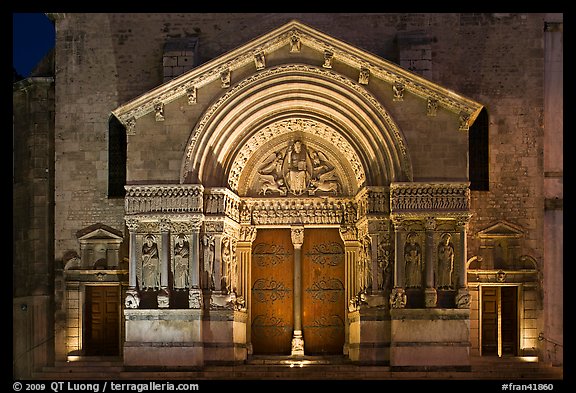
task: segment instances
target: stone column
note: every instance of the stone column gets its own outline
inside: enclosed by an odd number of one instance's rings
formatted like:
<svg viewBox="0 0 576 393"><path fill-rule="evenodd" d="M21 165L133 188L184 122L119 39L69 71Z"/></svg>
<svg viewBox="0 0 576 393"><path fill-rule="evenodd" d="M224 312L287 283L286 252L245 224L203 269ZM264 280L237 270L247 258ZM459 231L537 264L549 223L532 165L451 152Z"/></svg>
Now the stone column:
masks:
<svg viewBox="0 0 576 393"><path fill-rule="evenodd" d="M459 232L460 241L459 244L459 257L457 261L458 266L457 271L458 272L456 285L457 291L455 302L457 308L470 308L470 295L467 287L466 280L467 242L467 233L466 228L469 217L464 217L459 219L456 226Z"/></svg>
<svg viewBox="0 0 576 393"><path fill-rule="evenodd" d="M301 249L304 238L304 227L293 227L291 230L291 236L294 247L294 329L292 341L292 347L291 356L304 356L304 342L302 334L302 288L301 265Z"/></svg>
<svg viewBox="0 0 576 393"><path fill-rule="evenodd" d="M394 275L394 287L391 294L390 302L391 308L404 308L406 304L405 283L405 265L404 256L402 250L402 234L404 229L402 220L394 220L395 248Z"/></svg>
<svg viewBox="0 0 576 393"><path fill-rule="evenodd" d="M129 287L126 292L125 305L126 308L138 308L140 301L139 295L137 289L137 276L136 272L137 260L137 246L136 233L138 226L138 220L134 219L126 219L126 224L129 231Z"/></svg>
<svg viewBox="0 0 576 393"><path fill-rule="evenodd" d="M240 238L237 243L236 249L238 261L239 274L238 291L238 296L244 297L247 312L246 339L247 350L248 354L252 354L251 333L251 266L252 244L256 237L257 231L255 227L249 226L242 226L240 229Z"/></svg>
<svg viewBox="0 0 576 393"><path fill-rule="evenodd" d="M436 225L435 219L432 217L427 217L425 224L426 235L425 242L425 307L430 308L435 307L437 303L437 293L434 284L434 262L433 258L434 242L434 232Z"/></svg>
<svg viewBox="0 0 576 393"><path fill-rule="evenodd" d="M189 274L190 279L189 300L189 308L198 309L202 308L202 291L200 287L200 275L201 271L200 260L200 229L202 221L200 218L192 220L191 224L190 243L190 251Z"/></svg>
<svg viewBox="0 0 576 393"><path fill-rule="evenodd" d="M160 267L161 271L160 276L160 290L157 296L158 308L165 308L169 307L169 299L168 280L170 257L170 223L168 219L161 219L159 224L161 233L161 240L162 248L160 258Z"/></svg>

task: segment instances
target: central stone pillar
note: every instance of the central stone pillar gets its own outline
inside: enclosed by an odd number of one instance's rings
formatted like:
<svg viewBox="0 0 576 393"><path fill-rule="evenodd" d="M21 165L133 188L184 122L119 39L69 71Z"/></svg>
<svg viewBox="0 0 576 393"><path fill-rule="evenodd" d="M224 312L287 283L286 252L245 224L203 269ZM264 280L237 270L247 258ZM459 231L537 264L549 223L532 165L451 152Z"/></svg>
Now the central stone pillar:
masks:
<svg viewBox="0 0 576 393"><path fill-rule="evenodd" d="M302 293L301 250L304 238L304 227L293 227L291 230L291 237L294 248L294 329L291 348L291 356L304 356L304 342L302 334Z"/></svg>

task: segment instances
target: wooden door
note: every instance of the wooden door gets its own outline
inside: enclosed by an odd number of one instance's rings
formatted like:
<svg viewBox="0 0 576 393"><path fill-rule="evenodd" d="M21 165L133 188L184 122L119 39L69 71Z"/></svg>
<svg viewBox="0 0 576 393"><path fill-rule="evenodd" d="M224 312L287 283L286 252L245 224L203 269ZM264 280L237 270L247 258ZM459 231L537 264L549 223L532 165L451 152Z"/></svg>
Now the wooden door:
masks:
<svg viewBox="0 0 576 393"><path fill-rule="evenodd" d="M87 355L118 355L119 351L119 320L120 308L119 297L119 286L86 286L86 294L85 305L86 309L85 340L85 351Z"/></svg>
<svg viewBox="0 0 576 393"><path fill-rule="evenodd" d="M482 344L482 355L498 355L498 304L497 287L482 287L482 318L481 322L482 330L481 336Z"/></svg>
<svg viewBox="0 0 576 393"><path fill-rule="evenodd" d="M517 355L518 341L518 332L517 287L513 286L500 287L501 292L500 296L501 302L501 326L502 348L502 355L515 356Z"/></svg>
<svg viewBox="0 0 576 393"><path fill-rule="evenodd" d="M252 254L251 285L251 337L254 354L289 355L291 351L291 343L293 328L293 279L293 247L291 239L290 229L258 229L256 238L253 243Z"/></svg>
<svg viewBox="0 0 576 393"><path fill-rule="evenodd" d="M345 269L344 246L337 229L306 229L302 249L302 320L304 344L304 352L308 355L331 355L342 354L345 336Z"/></svg>

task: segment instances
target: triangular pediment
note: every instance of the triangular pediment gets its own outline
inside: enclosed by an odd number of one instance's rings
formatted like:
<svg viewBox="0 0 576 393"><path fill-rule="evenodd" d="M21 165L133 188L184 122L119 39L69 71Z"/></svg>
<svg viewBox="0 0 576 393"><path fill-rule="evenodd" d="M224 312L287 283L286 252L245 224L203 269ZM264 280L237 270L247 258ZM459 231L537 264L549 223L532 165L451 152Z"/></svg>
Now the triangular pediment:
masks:
<svg viewBox="0 0 576 393"><path fill-rule="evenodd" d="M523 231L518 227L510 223L502 221L492 225L485 229L478 232L478 236L481 238L503 238L501 237L510 238L517 238L523 236Z"/></svg>
<svg viewBox="0 0 576 393"><path fill-rule="evenodd" d="M210 83L234 74L234 70L253 64L255 73L266 66L266 58L276 51L300 51L304 46L318 52L318 66L322 66L328 56L331 61L338 61L358 70L359 78L377 78L393 86L400 86L405 91L416 95L425 100L434 100L438 106L460 115L460 129L465 130L473 123L482 108L481 104L434 83L395 64L371 53L357 48L297 21L292 21L194 69L187 72L155 88L115 109L112 113L127 127L129 134L137 119L176 99L187 96L190 104L198 91ZM365 80L359 84L369 85L369 81Z"/></svg>
<svg viewBox="0 0 576 393"><path fill-rule="evenodd" d="M100 240L108 239L113 240L122 240L123 238L121 232L104 224L98 223L87 227L77 232L77 237L79 241Z"/></svg>

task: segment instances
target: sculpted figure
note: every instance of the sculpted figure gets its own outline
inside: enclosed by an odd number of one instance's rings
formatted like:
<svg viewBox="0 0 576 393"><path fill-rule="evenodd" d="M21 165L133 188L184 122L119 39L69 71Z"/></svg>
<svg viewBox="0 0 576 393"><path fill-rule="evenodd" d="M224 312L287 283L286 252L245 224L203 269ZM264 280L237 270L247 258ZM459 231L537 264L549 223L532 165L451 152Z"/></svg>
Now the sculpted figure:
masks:
<svg viewBox="0 0 576 393"><path fill-rule="evenodd" d="M407 235L406 244L404 248L404 258L406 266L405 270L406 276L406 288L420 288L422 284L422 274L421 251L421 247L418 243L416 233L412 232Z"/></svg>
<svg viewBox="0 0 576 393"><path fill-rule="evenodd" d="M174 289L184 289L188 287L189 279L189 244L184 235L180 234L174 247L174 264L173 268L174 276Z"/></svg>
<svg viewBox="0 0 576 393"><path fill-rule="evenodd" d="M155 238L152 234L148 234L145 238L145 242L142 247L142 288L145 290L158 289L160 286L160 280L159 257L158 247Z"/></svg>
<svg viewBox="0 0 576 393"><path fill-rule="evenodd" d="M441 238L441 242L438 246L438 263L437 286L440 289L451 289L453 286L453 278L452 280L454 265L454 247L451 241L451 235L448 233L444 233Z"/></svg>

